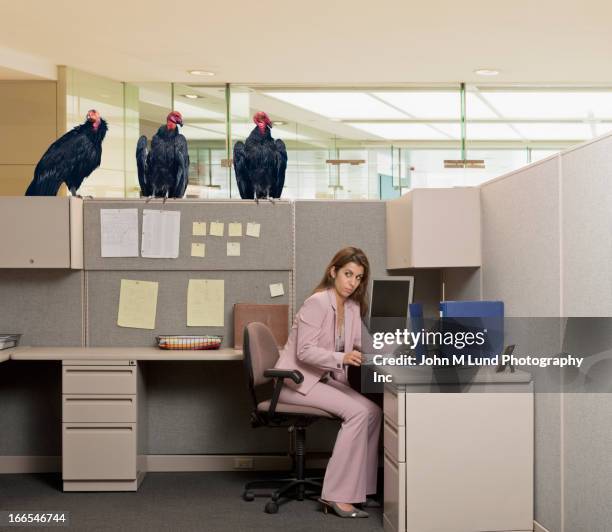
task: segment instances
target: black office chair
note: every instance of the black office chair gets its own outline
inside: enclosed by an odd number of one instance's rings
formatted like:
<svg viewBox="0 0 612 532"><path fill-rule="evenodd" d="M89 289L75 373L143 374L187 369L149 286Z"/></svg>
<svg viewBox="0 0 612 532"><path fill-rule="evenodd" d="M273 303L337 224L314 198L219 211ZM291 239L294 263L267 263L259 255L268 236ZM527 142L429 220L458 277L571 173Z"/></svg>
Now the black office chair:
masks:
<svg viewBox="0 0 612 532"><path fill-rule="evenodd" d="M294 439L294 447L295 451L293 457L294 477L274 480L259 480L248 482L244 488L243 497L244 501L253 501L256 495L254 488L277 487L272 493L256 494L260 496L271 496L264 509L268 513L277 513L280 499L284 497L291 497L300 500L320 496L322 478L304 478L305 462L305 427L321 418L335 419L332 414L316 408L286 404L278 401L284 379L292 379L297 385L303 381L303 375L297 370L289 370L273 369L279 355L275 339L266 325L258 322L252 322L245 327L243 340L244 363L248 379L249 390L253 403L253 410L251 414L251 426L256 427L264 426L288 428ZM274 379L272 398L264 400L258 398L256 389Z"/></svg>

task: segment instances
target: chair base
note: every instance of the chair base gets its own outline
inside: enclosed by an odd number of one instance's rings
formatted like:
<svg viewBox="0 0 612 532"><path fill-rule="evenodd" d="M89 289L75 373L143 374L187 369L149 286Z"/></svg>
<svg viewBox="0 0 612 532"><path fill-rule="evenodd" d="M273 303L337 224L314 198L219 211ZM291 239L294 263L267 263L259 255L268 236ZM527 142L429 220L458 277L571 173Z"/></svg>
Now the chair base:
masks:
<svg viewBox="0 0 612 532"><path fill-rule="evenodd" d="M302 479L294 478L273 479L265 480L257 480L246 483L244 489L242 497L244 501L252 501L257 497L268 497L271 499L266 503L265 510L266 513L276 513L280 505L291 500L303 501L305 499L315 499L320 497L323 477L311 477ZM273 492L259 493L252 490L264 488L273 488Z"/></svg>

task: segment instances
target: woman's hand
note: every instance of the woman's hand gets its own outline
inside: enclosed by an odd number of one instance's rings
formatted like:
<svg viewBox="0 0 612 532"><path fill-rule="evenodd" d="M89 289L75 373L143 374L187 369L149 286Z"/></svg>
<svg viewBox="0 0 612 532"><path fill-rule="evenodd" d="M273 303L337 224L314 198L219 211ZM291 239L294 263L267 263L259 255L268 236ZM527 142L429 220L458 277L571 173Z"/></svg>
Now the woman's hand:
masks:
<svg viewBox="0 0 612 532"><path fill-rule="evenodd" d="M362 355L358 350L354 350L345 354L343 358L343 364L347 365L360 366L362 362Z"/></svg>

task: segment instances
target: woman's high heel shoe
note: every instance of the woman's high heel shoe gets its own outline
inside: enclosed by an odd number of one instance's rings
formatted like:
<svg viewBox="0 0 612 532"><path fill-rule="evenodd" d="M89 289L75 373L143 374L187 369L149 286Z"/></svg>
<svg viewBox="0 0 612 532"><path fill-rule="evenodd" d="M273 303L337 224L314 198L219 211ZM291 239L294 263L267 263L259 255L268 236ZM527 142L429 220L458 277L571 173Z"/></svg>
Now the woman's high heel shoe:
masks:
<svg viewBox="0 0 612 532"><path fill-rule="evenodd" d="M330 509L340 517L345 518L365 518L370 517L368 513L362 510L355 509L348 511L342 510L335 502L327 501L320 498L317 500L322 503L323 512L327 514Z"/></svg>

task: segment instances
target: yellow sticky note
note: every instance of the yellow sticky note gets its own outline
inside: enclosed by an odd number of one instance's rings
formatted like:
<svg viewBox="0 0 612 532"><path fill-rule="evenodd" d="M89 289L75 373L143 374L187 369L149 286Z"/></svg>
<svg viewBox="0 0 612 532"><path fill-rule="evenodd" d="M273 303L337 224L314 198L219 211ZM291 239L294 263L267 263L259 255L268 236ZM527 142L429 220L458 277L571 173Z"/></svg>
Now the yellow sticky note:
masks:
<svg viewBox="0 0 612 532"><path fill-rule="evenodd" d="M275 283L269 285L270 292L270 296L273 297L278 297L284 295L284 288L282 283Z"/></svg>
<svg viewBox="0 0 612 532"><path fill-rule="evenodd" d="M236 242L227 242L227 256L240 256L240 243Z"/></svg>
<svg viewBox="0 0 612 532"><path fill-rule="evenodd" d="M220 222L211 222L210 225L210 235L213 236L223 237L224 233L224 223Z"/></svg>
<svg viewBox="0 0 612 532"><path fill-rule="evenodd" d="M248 224L247 222L246 235L249 236L259 238L260 236L260 223L250 222Z"/></svg>
<svg viewBox="0 0 612 532"><path fill-rule="evenodd" d="M192 234L195 236L206 236L206 222L193 222L193 227Z"/></svg>
<svg viewBox="0 0 612 532"><path fill-rule="evenodd" d="M125 327L145 329L154 329L155 327L157 296L158 296L158 282L153 282L121 279L119 307L117 324L121 327Z"/></svg>
<svg viewBox="0 0 612 532"><path fill-rule="evenodd" d="M190 279L188 285L187 308L187 326L216 326L220 327L224 325L224 280Z"/></svg>
<svg viewBox="0 0 612 532"><path fill-rule="evenodd" d="M229 237L241 237L242 235L242 223L229 223L228 234Z"/></svg>
<svg viewBox="0 0 612 532"><path fill-rule="evenodd" d="M205 257L205 244L203 243L192 243L191 248L191 256L194 257Z"/></svg>

